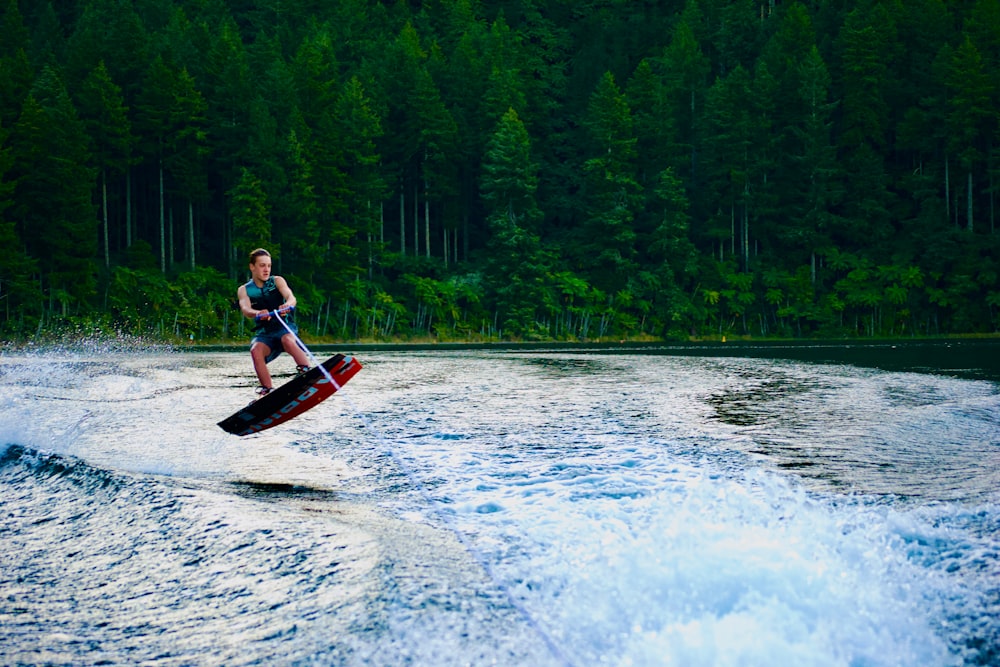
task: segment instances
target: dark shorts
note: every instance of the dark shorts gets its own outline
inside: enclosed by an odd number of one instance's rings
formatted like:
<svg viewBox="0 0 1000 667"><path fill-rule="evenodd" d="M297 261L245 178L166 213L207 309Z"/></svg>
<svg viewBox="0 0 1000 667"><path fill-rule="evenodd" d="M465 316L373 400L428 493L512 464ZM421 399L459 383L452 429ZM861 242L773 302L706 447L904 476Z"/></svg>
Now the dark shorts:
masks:
<svg viewBox="0 0 1000 667"><path fill-rule="evenodd" d="M251 348L258 343L264 344L270 349L270 353L266 356L266 363L269 363L279 356L284 350L283 344L281 340L283 336L288 335L288 331L283 328L279 330L263 332L255 335L251 342ZM291 330L297 333L297 327L292 323L288 323Z"/></svg>

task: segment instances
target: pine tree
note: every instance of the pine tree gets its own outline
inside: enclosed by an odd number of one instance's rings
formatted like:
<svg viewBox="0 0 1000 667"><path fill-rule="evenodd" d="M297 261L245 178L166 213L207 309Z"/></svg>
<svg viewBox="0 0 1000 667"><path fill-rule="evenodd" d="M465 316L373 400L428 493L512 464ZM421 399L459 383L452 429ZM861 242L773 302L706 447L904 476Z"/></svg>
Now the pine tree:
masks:
<svg viewBox="0 0 1000 667"><path fill-rule="evenodd" d="M224 182L232 182L239 177L240 165L247 163L248 135L252 132L251 113L254 96L249 60L236 23L231 17L226 17L216 28L210 39L205 66L205 75L199 79L207 103L206 120L212 131L208 136L212 166Z"/></svg>
<svg viewBox="0 0 1000 667"><path fill-rule="evenodd" d="M658 223L652 235L640 241L647 248L652 271L656 278L655 283L656 288L650 296L665 331L682 331L691 323L689 319L691 308L687 287L697 270L697 251L690 239L689 230L690 223L689 202L682 183L675 175L672 168L667 168L660 173L651 198L651 206L657 215Z"/></svg>
<svg viewBox="0 0 1000 667"><path fill-rule="evenodd" d="M109 174L116 177L123 175L128 167L133 140L121 90L111 79L107 69L103 61L88 75L78 96L80 110L92 142L94 163L100 178L100 193L102 228L102 242L105 268L110 267L110 246L108 190Z"/></svg>
<svg viewBox="0 0 1000 667"><path fill-rule="evenodd" d="M303 173L308 174L308 186L315 195L315 229L305 227L304 241L294 247L302 249L303 254L296 257L300 260L310 259L315 263L304 269L314 275L315 287L339 299L345 294L346 285L353 281L359 269L356 249L351 245L356 229L354 220L349 219L348 206L350 187L345 169L344 141L339 118L333 113L337 103L339 80L332 40L328 26L315 26L296 54L293 66L303 123L297 137L300 142L301 160L308 168ZM310 223L309 219L292 211L293 219L285 221L297 231Z"/></svg>
<svg viewBox="0 0 1000 667"><path fill-rule="evenodd" d="M702 99L707 89L706 80L710 70L710 65L699 45L688 19L683 17L675 28L672 37L661 58L660 69L664 74L665 95L673 104L671 117L675 119L677 135L677 144L672 152L669 164L675 167L679 178L693 185L698 182L696 171L697 159L697 148L695 143L701 121Z"/></svg>
<svg viewBox="0 0 1000 667"><path fill-rule="evenodd" d="M369 247L368 262L371 271L373 235L377 232L381 238L381 231L377 215L385 187L377 171L379 159L374 142L382 133L381 125L358 78L353 76L342 89L335 104L333 117L337 120L342 141L341 146L344 172L348 182L348 193L346 199L346 221L352 221L351 226Z"/></svg>
<svg viewBox="0 0 1000 667"><path fill-rule="evenodd" d="M82 13L68 40L67 70L71 81L81 81L103 61L112 81L121 88L127 105L131 106L141 85L143 75L148 64L147 55L150 47L149 38L132 3L119 0L91 0L83 5Z"/></svg>
<svg viewBox="0 0 1000 667"><path fill-rule="evenodd" d="M140 148L156 165L158 202L160 266L165 273L168 267L167 256L166 176L172 176L174 187L183 188L186 202L204 196L203 160L206 140L205 121L206 104L188 72L168 65L162 57L157 57L150 66L137 107L136 134L141 137Z"/></svg>
<svg viewBox="0 0 1000 667"><path fill-rule="evenodd" d="M0 124L0 243L5 250L0 255L0 312L4 313L3 319L8 322L25 310L36 314L39 309L40 296L33 275L37 269L37 264L25 254L23 244L13 221L6 218L4 212L14 204L15 189L16 183L11 180L11 173L13 165L13 149L7 146L8 131Z"/></svg>
<svg viewBox="0 0 1000 667"><path fill-rule="evenodd" d="M456 153L458 145L458 128L454 118L442 99L439 88L426 69L418 70L414 97L412 98L413 110L419 126L417 159L420 166L420 181L423 193L424 250L427 257L431 257L431 232L430 207L432 203L436 204L442 227L446 225L454 229L456 221L444 219L447 209L444 204L455 196L454 184L456 180Z"/></svg>
<svg viewBox="0 0 1000 667"><path fill-rule="evenodd" d="M634 221L636 211L641 201L641 188L636 180L635 161L636 138L634 134L631 110L609 71L601 79L591 98L585 121L590 159L584 165L587 181L587 218L580 241L581 261L593 277L593 285L612 295L624 287L637 266Z"/></svg>
<svg viewBox="0 0 1000 667"><path fill-rule="evenodd" d="M28 57L30 38L18 8L17 0L7 0L7 6L0 16L0 126L12 127L21 111L21 107L35 77L35 73Z"/></svg>
<svg viewBox="0 0 1000 667"><path fill-rule="evenodd" d="M637 140L636 144L638 177L641 184L655 183L657 176L662 170L671 166L668 162L671 148L676 142L675 122L661 77L657 75L650 59L644 59L638 66L627 84L626 91L627 101L632 112Z"/></svg>
<svg viewBox="0 0 1000 667"><path fill-rule="evenodd" d="M720 248L719 258L739 253L745 263L748 252L743 239L749 235L748 228L751 216L753 173L753 158L755 131L753 110L751 104L753 97L753 81L749 73L739 65L725 77L717 80L706 95L705 128L707 137L704 176L717 194L718 214L715 219L715 228L709 233L720 242L728 236L728 248Z"/></svg>
<svg viewBox="0 0 1000 667"><path fill-rule="evenodd" d="M833 113L835 105L829 101L830 76L817 48L813 47L809 54L799 65L799 79L801 83L797 96L807 113L801 122L792 128L795 143L791 156L793 165L797 166L799 176L795 179L793 192L796 205L790 238L786 239L799 254L808 253L812 281L816 283L817 254L832 249L831 233L838 224L834 217L841 204L843 173L836 161L836 148L832 141Z"/></svg>
<svg viewBox="0 0 1000 667"><path fill-rule="evenodd" d="M857 8L849 14L839 37L842 54L844 98L842 108L842 127L839 144L847 175L844 213L836 242L849 251L864 249L868 252L884 249L882 245L891 236L889 180L885 167L885 150L888 127L888 109L885 96L887 81L887 56L894 30L892 22L879 5L869 12Z"/></svg>
<svg viewBox="0 0 1000 667"><path fill-rule="evenodd" d="M496 126L497 118L491 120L486 111L486 90L490 80L489 68L484 51L488 51L487 41L487 27L483 21L474 20L466 23L441 78L442 94L452 101L451 110L456 123L458 166L458 216L460 220L462 244L461 253L456 246L455 260L469 255L470 236L482 234L480 207L479 186L482 159L490 134L490 125Z"/></svg>
<svg viewBox="0 0 1000 667"><path fill-rule="evenodd" d="M95 182L94 171L87 166L91 161L85 129L57 72L46 66L27 99L11 139L16 185L12 212L20 226L18 232L30 255L39 261L42 288L52 308L58 302L65 317L72 309L82 306L95 292L95 259L97 247L97 219L91 197Z"/></svg>
<svg viewBox="0 0 1000 667"><path fill-rule="evenodd" d="M385 44L374 79L380 84L378 91L374 91L376 106L384 106L385 127L391 128L378 144L378 152L384 156L383 171L387 176L386 181L394 191L393 201L399 199L399 250L402 255L418 254L418 217L416 213L416 195L420 187L419 159L421 128L411 102L416 94L418 72L423 68L427 54L422 47L419 36L411 23L407 22L393 40Z"/></svg>
<svg viewBox="0 0 1000 667"><path fill-rule="evenodd" d="M268 204L261 182L249 169L243 168L239 181L229 193L231 211L233 222L233 243L237 255L245 256L252 250L259 247L267 247L274 256L280 251L272 242L271 228Z"/></svg>
<svg viewBox="0 0 1000 667"><path fill-rule="evenodd" d="M487 269L489 283L494 292L499 319L503 328L516 335L525 335L534 328L536 308L542 303L542 290L544 286L545 264L536 227L541 215L535 200L538 180L537 167L532 158L528 132L514 109L510 109L500 120L485 155L481 188L487 211L491 235L488 245L490 251Z"/></svg>
<svg viewBox="0 0 1000 667"><path fill-rule="evenodd" d="M485 48L487 75L487 88L485 92L484 107L487 122L495 125L508 109L513 108L522 117L526 110L526 98L522 83L522 76L519 66L519 45L517 35L511 31L501 14L492 25L488 34L485 38Z"/></svg>
<svg viewBox="0 0 1000 667"><path fill-rule="evenodd" d="M991 104L994 95L989 76L985 70L978 50L968 36L954 52L947 81L948 93L948 113L946 121L949 132L948 153L958 157L958 163L965 177L966 204L965 209L966 230L972 232L974 227L974 188L977 168L982 164L989 149L992 138L997 129L997 115Z"/></svg>

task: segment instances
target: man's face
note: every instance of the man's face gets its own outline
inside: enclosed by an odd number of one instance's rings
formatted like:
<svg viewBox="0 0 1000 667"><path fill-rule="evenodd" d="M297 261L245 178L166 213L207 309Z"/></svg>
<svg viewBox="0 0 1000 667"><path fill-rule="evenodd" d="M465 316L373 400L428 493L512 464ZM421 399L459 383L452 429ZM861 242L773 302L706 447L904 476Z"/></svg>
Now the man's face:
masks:
<svg viewBox="0 0 1000 667"><path fill-rule="evenodd" d="M256 257L254 263L250 265L250 270L253 278L259 282L266 282L271 273L272 261L270 257L265 255Z"/></svg>

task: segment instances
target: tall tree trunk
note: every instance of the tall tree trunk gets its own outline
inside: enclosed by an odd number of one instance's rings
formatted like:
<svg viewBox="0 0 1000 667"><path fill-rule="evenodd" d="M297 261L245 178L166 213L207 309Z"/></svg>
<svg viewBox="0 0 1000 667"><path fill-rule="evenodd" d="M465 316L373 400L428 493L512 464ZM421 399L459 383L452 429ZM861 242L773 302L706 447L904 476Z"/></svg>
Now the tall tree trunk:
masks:
<svg viewBox="0 0 1000 667"><path fill-rule="evenodd" d="M430 231L429 202L429 194L427 182L425 178L424 187L424 217L425 227L424 231L425 243L425 254L429 259L431 255L431 246L430 242L431 238Z"/></svg>
<svg viewBox="0 0 1000 667"><path fill-rule="evenodd" d="M469 214L466 210L463 215L463 222L462 229L463 227L462 242L462 257L467 260L469 255L469 240L470 236L469 231ZM458 254L456 251L456 260L458 260Z"/></svg>
<svg viewBox="0 0 1000 667"><path fill-rule="evenodd" d="M189 199L188 214L188 228L189 236L188 240L189 254L189 268L193 271L196 266L196 257L195 234L193 211L193 204Z"/></svg>
<svg viewBox="0 0 1000 667"><path fill-rule="evenodd" d="M400 252L401 256L406 256L406 240L405 217L405 186L401 184L399 199L400 213Z"/></svg>
<svg viewBox="0 0 1000 667"><path fill-rule="evenodd" d="M168 245L169 251L167 256L168 260L167 264L170 269L173 270L176 259L175 228L174 215L174 208L171 206L168 213Z"/></svg>
<svg viewBox="0 0 1000 667"><path fill-rule="evenodd" d="M749 198L749 182L745 182L744 187L744 202L742 212L742 223L743 265L744 272L749 270L749 215L748 210L749 206L748 202Z"/></svg>
<svg viewBox="0 0 1000 667"><path fill-rule="evenodd" d="M945 189L946 211L946 216L950 224L951 209L950 188L950 161L947 155L945 157L944 183Z"/></svg>
<svg viewBox="0 0 1000 667"><path fill-rule="evenodd" d="M223 255L227 271L227 275L232 279L236 277L235 266L233 259L233 249L231 240L232 234L232 226L231 217L228 213L224 213L223 228L223 237L222 241L223 247ZM239 317L240 327L240 335L242 335L242 325L243 317Z"/></svg>
<svg viewBox="0 0 1000 667"><path fill-rule="evenodd" d="M969 169L967 180L967 231L972 232L974 227L973 214L973 176L971 168Z"/></svg>
<svg viewBox="0 0 1000 667"><path fill-rule="evenodd" d="M131 199L132 195L131 182L131 169L126 167L126 247L131 247L132 243L132 203Z"/></svg>
<svg viewBox="0 0 1000 667"><path fill-rule="evenodd" d="M987 172L989 176L989 186L988 190L989 204L990 233L993 234L995 231L995 204L994 181L994 176L992 162L992 156L993 150L991 146L989 154L990 155Z"/></svg>
<svg viewBox="0 0 1000 667"><path fill-rule="evenodd" d="M160 264L162 273L166 273L166 253L165 223L163 169L161 159L159 165L159 226L160 248Z"/></svg>
<svg viewBox="0 0 1000 667"><path fill-rule="evenodd" d="M449 254L450 250L449 241L449 236L447 228L442 226L443 250L443 255L444 265L447 270L449 263Z"/></svg>
<svg viewBox="0 0 1000 667"><path fill-rule="evenodd" d="M105 267L110 268L109 237L109 230L108 211L106 178L107 174L106 169L102 169L101 179L102 183L102 206L103 228L103 238Z"/></svg>

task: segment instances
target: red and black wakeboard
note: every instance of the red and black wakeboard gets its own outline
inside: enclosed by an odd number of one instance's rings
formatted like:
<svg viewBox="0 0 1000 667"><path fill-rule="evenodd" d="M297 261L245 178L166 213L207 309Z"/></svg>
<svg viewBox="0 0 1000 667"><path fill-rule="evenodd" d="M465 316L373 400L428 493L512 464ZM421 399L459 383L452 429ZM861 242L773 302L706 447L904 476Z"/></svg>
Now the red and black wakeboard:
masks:
<svg viewBox="0 0 1000 667"><path fill-rule="evenodd" d="M307 372L294 378L217 424L224 430L240 437L264 430L288 421L314 407L333 394L361 369L362 365L354 357L337 354L323 362L322 366L330 373L333 383L318 365Z"/></svg>

